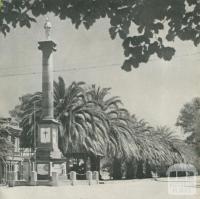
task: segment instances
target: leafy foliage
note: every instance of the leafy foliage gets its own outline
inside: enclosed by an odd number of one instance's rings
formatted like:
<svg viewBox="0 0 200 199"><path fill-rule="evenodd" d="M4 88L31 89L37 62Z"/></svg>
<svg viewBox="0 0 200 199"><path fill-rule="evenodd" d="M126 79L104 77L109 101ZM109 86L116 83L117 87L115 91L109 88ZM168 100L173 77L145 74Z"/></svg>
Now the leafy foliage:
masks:
<svg viewBox="0 0 200 199"><path fill-rule="evenodd" d="M192 150L196 152L196 154L194 155L200 156L200 99L199 97L195 97L191 102L185 104L182 108L178 117L176 125L181 127L182 128L184 133L187 135L186 139L186 143L190 144L192 148ZM197 164L198 169L200 168L200 164L198 163ZM199 161L197 161L194 163L198 162Z"/></svg>
<svg viewBox="0 0 200 199"><path fill-rule="evenodd" d="M13 149L13 143L12 145L11 141L9 141L7 136L8 136L9 133L10 135L9 129L7 127L7 121L3 120L5 119L0 118L0 159L4 158L10 154L12 153Z"/></svg>
<svg viewBox="0 0 200 199"><path fill-rule="evenodd" d="M199 32L200 28L199 22L200 18L200 4L198 0L114 0L48 0L11 0L3 0L3 4L0 10L0 30L5 36L13 26L14 29L17 26L30 28L32 23L36 21L37 17L50 13L54 14L62 20L70 19L73 25L77 28L82 24L87 30L98 20L102 18L108 18L110 21L110 25L109 32L112 39L115 39L118 35L123 41L124 54L126 57L122 67L126 71L131 71L132 67L137 68L142 63L147 63L152 55L155 54L160 58L166 60L170 60L175 53L175 49L169 46L166 46L166 41L173 41L177 38L184 40L191 40L196 47L200 41L200 36ZM134 35L130 32L134 28Z"/></svg>
<svg viewBox="0 0 200 199"><path fill-rule="evenodd" d="M180 111L180 113L177 119L176 125L181 127L183 129L184 133L188 134L188 141L190 142L194 142L196 137L195 132L196 132L198 128L197 127L200 115L199 116L200 108L200 99L199 97L195 97L191 102L185 104Z"/></svg>

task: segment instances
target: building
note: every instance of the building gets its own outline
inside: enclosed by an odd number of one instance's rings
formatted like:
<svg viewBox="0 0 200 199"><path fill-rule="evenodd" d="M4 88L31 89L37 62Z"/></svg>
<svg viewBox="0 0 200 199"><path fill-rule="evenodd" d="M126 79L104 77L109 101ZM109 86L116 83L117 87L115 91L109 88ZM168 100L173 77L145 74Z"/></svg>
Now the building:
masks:
<svg viewBox="0 0 200 199"><path fill-rule="evenodd" d="M1 154L0 159L0 183L4 183L7 182L8 178L8 173L11 171L15 172L15 178L17 179L21 179L24 177L20 174L22 174L23 162L24 160L20 152L20 141L19 141L21 130L18 125L17 123L12 121L11 118L0 118L0 136L2 140L4 139L7 145L11 146L13 148L9 151L9 155L7 155Z"/></svg>

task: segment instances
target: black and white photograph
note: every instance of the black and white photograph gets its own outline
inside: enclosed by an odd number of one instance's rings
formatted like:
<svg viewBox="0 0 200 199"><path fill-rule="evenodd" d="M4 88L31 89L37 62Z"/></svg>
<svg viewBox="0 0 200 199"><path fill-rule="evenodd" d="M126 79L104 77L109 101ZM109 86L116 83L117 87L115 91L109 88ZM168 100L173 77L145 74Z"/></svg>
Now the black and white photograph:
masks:
<svg viewBox="0 0 200 199"><path fill-rule="evenodd" d="M196 199L200 197L200 0L0 0L0 199L148 199Z"/></svg>

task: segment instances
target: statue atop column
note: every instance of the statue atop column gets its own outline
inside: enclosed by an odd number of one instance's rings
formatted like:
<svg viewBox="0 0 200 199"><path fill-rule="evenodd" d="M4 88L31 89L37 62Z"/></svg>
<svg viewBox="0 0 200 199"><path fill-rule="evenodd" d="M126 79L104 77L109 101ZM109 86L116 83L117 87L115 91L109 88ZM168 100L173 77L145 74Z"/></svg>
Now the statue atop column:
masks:
<svg viewBox="0 0 200 199"><path fill-rule="evenodd" d="M52 25L47 16L46 21L44 25L45 32L45 36L48 41L49 40L51 39L50 36Z"/></svg>

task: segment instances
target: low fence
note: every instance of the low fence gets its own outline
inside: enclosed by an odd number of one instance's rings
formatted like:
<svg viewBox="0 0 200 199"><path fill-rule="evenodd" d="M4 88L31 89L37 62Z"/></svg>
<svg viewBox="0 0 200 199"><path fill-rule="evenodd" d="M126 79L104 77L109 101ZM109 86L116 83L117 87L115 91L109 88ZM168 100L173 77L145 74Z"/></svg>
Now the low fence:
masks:
<svg viewBox="0 0 200 199"><path fill-rule="evenodd" d="M45 186L50 186L69 185L73 185L71 186L82 184L88 185L99 184L99 172L97 171L88 171L84 174L79 174L74 171L71 171L70 173L60 176L59 176L57 172L52 172L52 175L50 180L38 180L37 178L37 174L36 170L31 172L30 181L21 180L17 180L15 172L9 172L8 177L8 186L12 187L15 186L38 186L42 185ZM77 176L79 175L84 175L86 176L86 180L77 180Z"/></svg>

